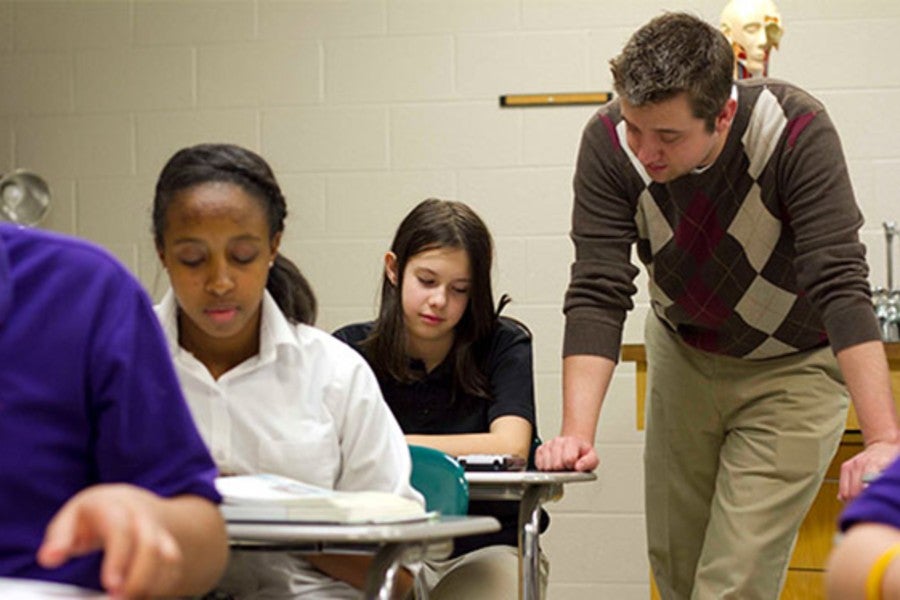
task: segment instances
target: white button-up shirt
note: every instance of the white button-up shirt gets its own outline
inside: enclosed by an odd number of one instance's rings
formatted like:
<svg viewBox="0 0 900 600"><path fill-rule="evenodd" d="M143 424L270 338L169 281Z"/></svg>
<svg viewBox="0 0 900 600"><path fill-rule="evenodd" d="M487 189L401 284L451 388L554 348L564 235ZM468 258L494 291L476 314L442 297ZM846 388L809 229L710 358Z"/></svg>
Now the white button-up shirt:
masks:
<svg viewBox="0 0 900 600"><path fill-rule="evenodd" d="M215 380L203 364L178 344L177 303L171 289L155 309L166 335L183 390L199 430L222 473L237 474L271 472L330 489L388 491L422 502L421 496L410 486L410 456L403 434L382 397L378 382L363 358L350 347L317 328L288 322L269 293L265 292L261 309L260 352ZM259 568L268 566L265 560L253 561ZM302 591L292 583L290 594Z"/></svg>

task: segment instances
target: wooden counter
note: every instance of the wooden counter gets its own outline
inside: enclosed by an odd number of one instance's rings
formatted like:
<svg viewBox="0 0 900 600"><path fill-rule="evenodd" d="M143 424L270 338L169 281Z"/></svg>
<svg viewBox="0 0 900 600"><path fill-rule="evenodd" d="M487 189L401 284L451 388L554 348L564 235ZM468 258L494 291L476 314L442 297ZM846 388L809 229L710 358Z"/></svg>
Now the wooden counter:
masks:
<svg viewBox="0 0 900 600"><path fill-rule="evenodd" d="M848 415L846 430L837 454L829 467L823 484L799 531L797 543L791 559L785 586L780 600L815 600L824 599L824 570L826 559L831 549L837 520L843 506L837 499L838 482L841 463L861 450L863 443L855 411L851 405ZM644 426L647 377L647 365L644 345L627 344L622 347L621 357L623 362L634 362L636 366L637 429L643 430ZM900 343L886 343L885 347L897 406L900 412L900 358ZM651 576L651 599L659 598Z"/></svg>

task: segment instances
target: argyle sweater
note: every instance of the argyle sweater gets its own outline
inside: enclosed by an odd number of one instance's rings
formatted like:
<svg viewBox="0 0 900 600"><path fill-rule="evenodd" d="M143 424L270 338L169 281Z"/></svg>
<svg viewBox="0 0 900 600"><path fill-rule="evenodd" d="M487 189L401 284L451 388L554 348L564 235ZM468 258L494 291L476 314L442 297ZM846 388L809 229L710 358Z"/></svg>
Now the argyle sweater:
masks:
<svg viewBox="0 0 900 600"><path fill-rule="evenodd" d="M626 312L631 309L638 269L631 262L631 248L648 269L651 310L687 344L705 351L747 359L762 359L791 354L830 343L835 352L861 342L881 339L871 303L864 249L857 235L863 220L854 198L837 133L821 103L793 85L773 80L753 79L736 82L738 109L721 154L706 170L687 174L663 185L652 181L625 142L625 130L617 101L604 106L587 124L583 136L574 181L575 195L571 234L576 253L564 306L566 321L563 355L590 354L617 360Z"/></svg>

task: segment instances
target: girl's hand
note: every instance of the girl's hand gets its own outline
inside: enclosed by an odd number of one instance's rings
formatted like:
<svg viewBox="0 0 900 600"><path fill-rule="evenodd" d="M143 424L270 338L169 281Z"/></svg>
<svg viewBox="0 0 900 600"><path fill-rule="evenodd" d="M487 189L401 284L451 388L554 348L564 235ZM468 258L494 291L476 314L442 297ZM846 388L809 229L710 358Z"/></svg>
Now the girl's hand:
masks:
<svg viewBox="0 0 900 600"><path fill-rule="evenodd" d="M46 528L44 540L37 553L38 564L46 568L56 568L71 558L100 550L104 552L100 576L101 584L113 598L138 598L148 596L155 590L165 590L181 578L184 567L184 557L175 539L158 518L153 505L160 501L153 493L134 486L121 484L91 486L72 497L57 513Z"/></svg>

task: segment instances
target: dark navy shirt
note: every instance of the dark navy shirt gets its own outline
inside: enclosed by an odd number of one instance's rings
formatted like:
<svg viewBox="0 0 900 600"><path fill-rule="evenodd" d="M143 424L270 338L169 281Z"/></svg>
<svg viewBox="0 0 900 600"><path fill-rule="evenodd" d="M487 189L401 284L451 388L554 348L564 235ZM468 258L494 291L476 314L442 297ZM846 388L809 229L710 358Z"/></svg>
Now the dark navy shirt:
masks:
<svg viewBox="0 0 900 600"><path fill-rule="evenodd" d="M44 570L34 559L48 521L71 496L92 484L122 482L138 485L166 497L191 493L219 502L214 486L215 467L193 423L182 396L159 325L149 301L138 282L106 252L84 242L44 232L0 224L0 576L36 578L100 589L99 575L100 553L72 559L58 569Z"/></svg>
<svg viewBox="0 0 900 600"><path fill-rule="evenodd" d="M411 368L422 377L407 384L377 373L384 397L405 434L456 434L488 432L492 421L501 416L518 416L528 421L536 432L531 338L519 325L500 317L482 370L490 381L491 399L474 397L454 389L452 364L450 357L427 374L421 361L411 361ZM469 514L494 516L501 522L502 530L493 534L460 538L455 541L454 556L496 543L517 546L518 522L518 502L502 501L472 501L469 510ZM350 344L364 355L359 345L371 333L373 322L345 326L334 333L336 337Z"/></svg>

